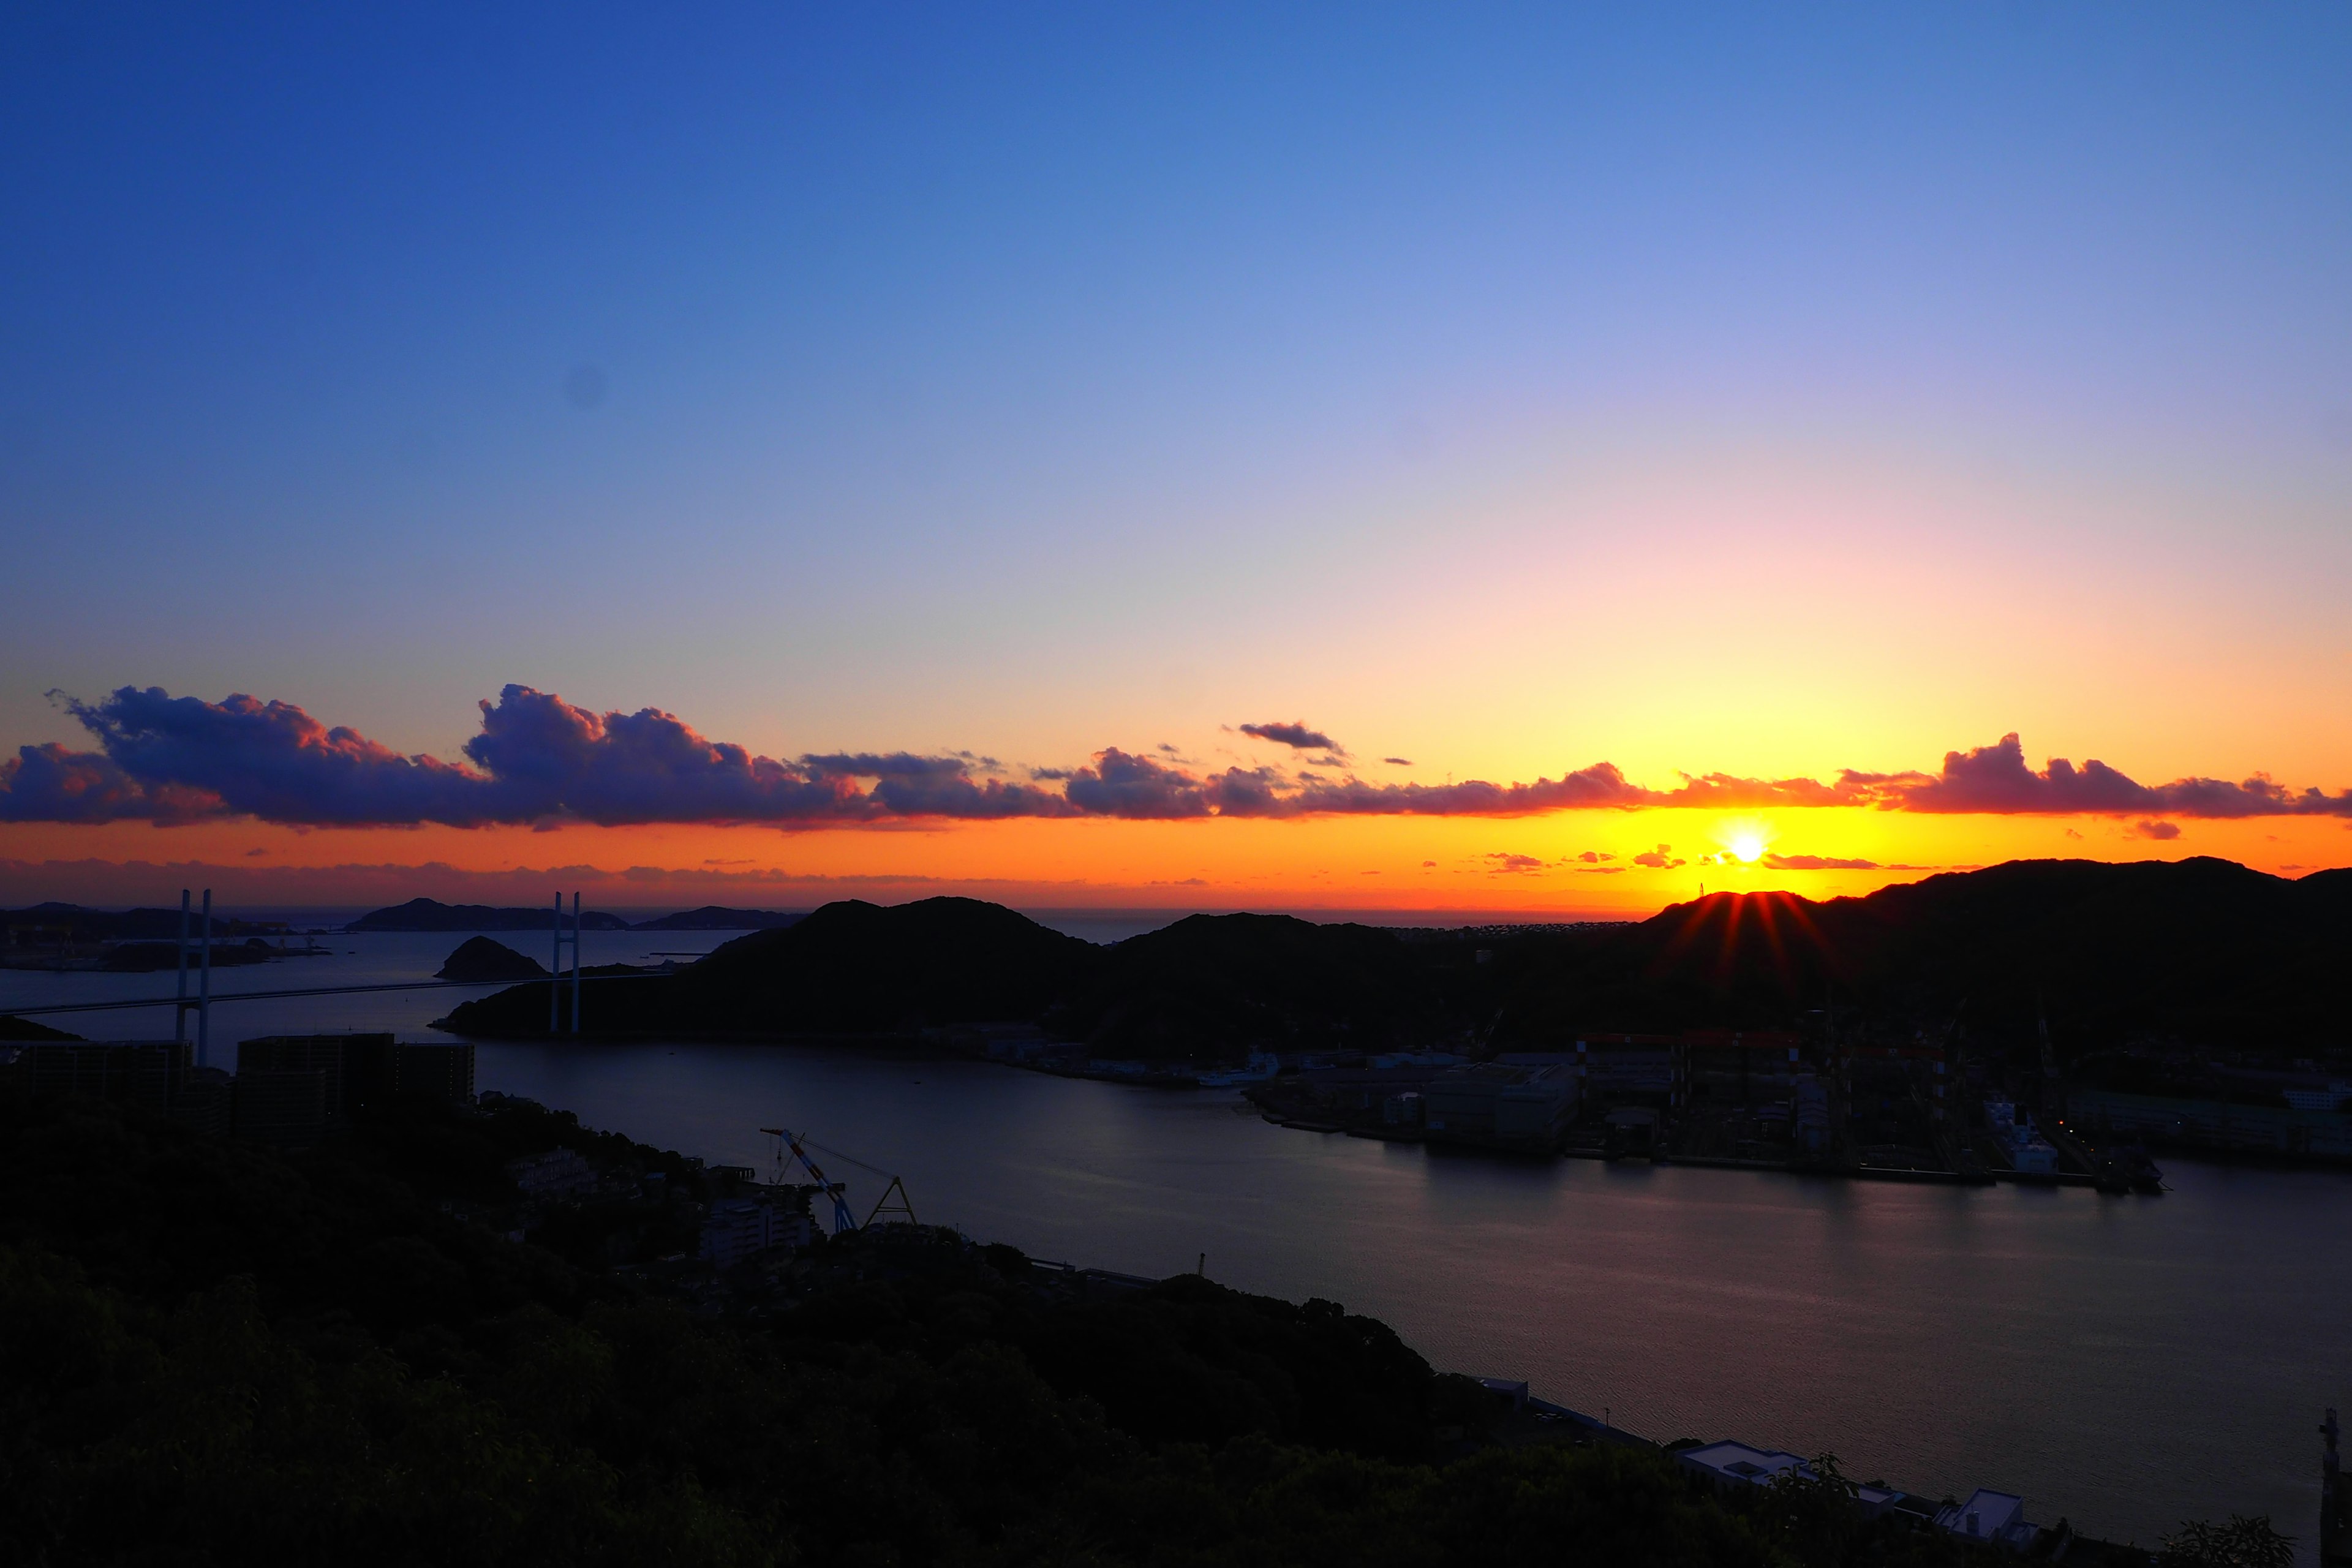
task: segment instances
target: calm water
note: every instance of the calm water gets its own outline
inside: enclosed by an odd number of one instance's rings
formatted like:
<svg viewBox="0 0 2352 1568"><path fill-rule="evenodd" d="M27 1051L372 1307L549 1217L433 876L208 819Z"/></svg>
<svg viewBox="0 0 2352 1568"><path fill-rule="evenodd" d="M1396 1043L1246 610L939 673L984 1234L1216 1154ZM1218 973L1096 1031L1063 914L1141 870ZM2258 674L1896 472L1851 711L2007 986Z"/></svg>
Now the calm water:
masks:
<svg viewBox="0 0 2352 1568"><path fill-rule="evenodd" d="M766 1164L759 1125L786 1124L905 1177L920 1216L1043 1256L1150 1275L1189 1269L1204 1251L1212 1277L1292 1300L1321 1295L1386 1320L1441 1368L1528 1378L1539 1393L1657 1438L1735 1436L1764 1446L1837 1453L1854 1473L1934 1495L1987 1485L2025 1493L2034 1518L2147 1542L2184 1517L2267 1511L2311 1553L2320 1408L2352 1401L2352 1177L2167 1163L2173 1193L2119 1200L2075 1191L1912 1187L1691 1169L1511 1163L1271 1128L1226 1093L1160 1093L994 1067L802 1047L484 1046L479 1085L525 1094L647 1142L719 1161ZM386 1027L416 1036L466 991L225 1005L214 1017L221 1061L244 1036L295 1028ZM429 973L459 935L338 937L338 957L215 973L216 992ZM0 999L169 994L172 976L0 976ZM715 946L720 933L588 933L589 963ZM91 1038L169 1036L169 1010L58 1018ZM852 1170L852 1197L872 1203L878 1184Z"/></svg>
<svg viewBox="0 0 2352 1568"><path fill-rule="evenodd" d="M320 936L315 941L330 953L213 971L215 1066L234 1068L236 1040L274 1033L352 1029L387 1030L419 1036L464 1000L501 989L497 985L238 1003L236 993L428 979L472 932L395 933ZM0 970L0 1007L173 996L176 972L118 974ZM657 963L662 953L704 953L741 932L587 931L581 936L583 963ZM173 1038L173 1008L159 1007L47 1016L37 1020L91 1039L131 1040ZM552 959L549 932L487 933L544 964ZM192 1013L187 1026L192 1040L197 1028ZM593 984L583 1010L593 1007ZM190 994L198 987L192 973Z"/></svg>

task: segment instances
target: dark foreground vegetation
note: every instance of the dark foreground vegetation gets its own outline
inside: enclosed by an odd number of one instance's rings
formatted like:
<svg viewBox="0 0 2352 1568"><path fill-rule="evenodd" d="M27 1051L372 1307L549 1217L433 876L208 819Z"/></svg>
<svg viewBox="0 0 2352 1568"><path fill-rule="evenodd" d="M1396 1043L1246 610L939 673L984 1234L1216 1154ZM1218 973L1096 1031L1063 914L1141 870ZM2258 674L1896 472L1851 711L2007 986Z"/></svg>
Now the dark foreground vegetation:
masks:
<svg viewBox="0 0 2352 1568"><path fill-rule="evenodd" d="M827 906L792 927L740 937L675 976L604 982L583 1010L587 1032L613 1036L880 1035L982 1021L1026 1021L1106 1057L1226 1061L1255 1049L1366 1051L1441 1046L1481 1051L1547 1050L1588 1033L1787 1027L1835 1012L1846 1028L1899 1038L1959 1025L1979 1039L2034 1042L2045 1016L2061 1058L2147 1040L2282 1047L2302 1056L2351 1045L2352 869L2285 879L2206 858L2172 863L2018 862L1819 903L1786 894L1717 894L1633 924L1561 929L1416 932L1258 915L1196 916L1103 950L990 904L942 898L887 909L852 900ZM546 1028L546 988L527 985L457 1008L449 1026L482 1037L525 1035Z"/></svg>
<svg viewBox="0 0 2352 1568"><path fill-rule="evenodd" d="M1935 1563L1994 1561L1936 1532L1865 1523L1832 1488L1779 1489L1736 1506L1698 1493L1662 1456L1637 1448L1501 1444L1477 1385L1437 1375L1383 1326L1321 1301L1294 1307L1185 1278L1106 1300L1059 1290L1015 1253L913 1228L822 1243L771 1278L756 1314L703 1292L694 1310L639 1269L612 1269L594 1237L543 1227L548 1245L511 1241L459 1216L514 1200L505 1162L563 1144L660 1178L682 1205L713 1180L690 1163L519 1102L487 1112L409 1106L374 1112L338 1142L287 1155L209 1139L119 1106L0 1100L0 1560L13 1563L1339 1564L1349 1565Z"/></svg>

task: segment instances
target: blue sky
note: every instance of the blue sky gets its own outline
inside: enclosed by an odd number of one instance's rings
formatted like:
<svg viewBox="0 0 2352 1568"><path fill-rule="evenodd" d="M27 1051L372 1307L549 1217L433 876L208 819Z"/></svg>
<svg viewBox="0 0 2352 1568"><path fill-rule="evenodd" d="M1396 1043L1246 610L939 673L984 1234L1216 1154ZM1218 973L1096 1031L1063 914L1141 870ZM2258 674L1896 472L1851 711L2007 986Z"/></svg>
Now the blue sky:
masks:
<svg viewBox="0 0 2352 1568"><path fill-rule="evenodd" d="M2352 582L2344 512L2352 454L2352 13L2341 7L684 7L14 10L0 28L0 523L12 562L0 619L8 742L79 737L41 694L137 683L284 698L398 746L454 754L478 699L520 679L602 708L656 704L757 748L975 745L1045 762L1294 712L1500 771L1535 754L1706 766L1916 765L2025 723L2052 748L2138 744L2146 774L2352 762L2313 710L2352 692L2352 656L2325 617ZM1826 593L1863 641L2000 636L1904 670L1911 710L1789 648L1743 658L1739 615L1816 617ZM1733 675L1712 707L1699 674L1650 676L1624 650L1675 626ZM1708 585L1733 561L1752 594Z"/></svg>

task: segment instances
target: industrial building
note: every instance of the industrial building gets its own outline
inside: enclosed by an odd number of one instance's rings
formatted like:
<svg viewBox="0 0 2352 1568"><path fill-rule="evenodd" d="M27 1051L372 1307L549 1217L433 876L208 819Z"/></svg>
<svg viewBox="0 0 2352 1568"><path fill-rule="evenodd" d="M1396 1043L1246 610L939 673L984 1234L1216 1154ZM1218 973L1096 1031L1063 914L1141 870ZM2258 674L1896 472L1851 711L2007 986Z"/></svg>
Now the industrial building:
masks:
<svg viewBox="0 0 2352 1568"><path fill-rule="evenodd" d="M1424 1129L1430 1133L1552 1146L1575 1114L1580 1102L1580 1079L1563 1066L1528 1066L1492 1062L1461 1065L1443 1070L1421 1089Z"/></svg>
<svg viewBox="0 0 2352 1568"><path fill-rule="evenodd" d="M2006 1157L2011 1169L2022 1174L2053 1174L2057 1170L2058 1150L2042 1136L2030 1113L2021 1113L2012 1101L1998 1098L1987 1098L1983 1103L1987 1127L2000 1154Z"/></svg>
<svg viewBox="0 0 2352 1568"><path fill-rule="evenodd" d="M2076 1125L2117 1137L2143 1139L2153 1144L2336 1162L2352 1160L2352 1116L2333 1109L2299 1109L2284 1097L2278 1106L2237 1103L2216 1099L2189 1099L2077 1089L2066 1094L2068 1117Z"/></svg>

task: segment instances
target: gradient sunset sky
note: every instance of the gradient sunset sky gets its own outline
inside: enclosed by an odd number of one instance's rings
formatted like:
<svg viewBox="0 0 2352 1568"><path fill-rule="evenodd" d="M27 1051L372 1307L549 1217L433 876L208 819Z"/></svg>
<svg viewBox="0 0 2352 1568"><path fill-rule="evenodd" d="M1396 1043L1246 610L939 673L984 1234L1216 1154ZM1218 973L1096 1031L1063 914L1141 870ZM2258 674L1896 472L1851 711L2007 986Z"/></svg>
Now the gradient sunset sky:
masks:
<svg viewBox="0 0 2352 1568"><path fill-rule="evenodd" d="M2352 857L2352 7L2030 4L1881 6L986 6L10 8L0 31L0 901L163 902L193 878L250 904L541 899L558 881L610 908L973 892L1016 904L1646 912L1706 885L1832 894L2012 857L2221 855L2290 876Z"/></svg>

